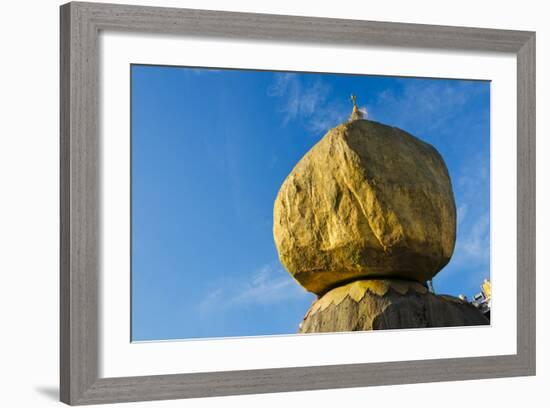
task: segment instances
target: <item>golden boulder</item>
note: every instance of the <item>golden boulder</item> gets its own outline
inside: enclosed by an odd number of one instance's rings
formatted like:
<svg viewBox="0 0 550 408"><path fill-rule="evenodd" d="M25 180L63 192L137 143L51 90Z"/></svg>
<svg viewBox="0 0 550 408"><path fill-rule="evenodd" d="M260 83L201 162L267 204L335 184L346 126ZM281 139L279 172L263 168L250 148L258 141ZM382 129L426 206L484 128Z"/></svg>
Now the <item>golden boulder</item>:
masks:
<svg viewBox="0 0 550 408"><path fill-rule="evenodd" d="M354 120L331 129L298 163L283 183L275 200L273 234L281 262L294 278L309 291L321 295L336 287L359 279L402 279L423 282L429 280L448 263L454 248L456 233L456 210L450 178L445 163L435 148L402 130L367 120Z"/></svg>

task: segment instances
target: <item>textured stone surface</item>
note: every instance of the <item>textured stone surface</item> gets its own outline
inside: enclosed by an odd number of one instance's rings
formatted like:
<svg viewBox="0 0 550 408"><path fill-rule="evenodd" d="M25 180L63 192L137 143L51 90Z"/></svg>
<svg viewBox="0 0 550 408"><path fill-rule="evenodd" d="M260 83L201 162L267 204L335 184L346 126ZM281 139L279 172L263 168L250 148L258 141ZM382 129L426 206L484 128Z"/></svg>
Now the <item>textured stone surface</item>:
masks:
<svg viewBox="0 0 550 408"><path fill-rule="evenodd" d="M331 290L315 302L307 313L300 327L300 333L306 333L394 329L485 325L489 324L489 320L471 304L454 297L429 293L422 285L412 282L393 280L377 280L363 281L359 280Z"/></svg>
<svg viewBox="0 0 550 408"><path fill-rule="evenodd" d="M296 280L308 290L320 295L335 287L357 279L369 277L389 277L411 279L421 282L431 279L449 260L454 249L456 226L456 210L448 171L439 153L430 145L399 129L366 120L357 120L334 127L302 158L281 186L274 205L274 237L281 262Z"/></svg>

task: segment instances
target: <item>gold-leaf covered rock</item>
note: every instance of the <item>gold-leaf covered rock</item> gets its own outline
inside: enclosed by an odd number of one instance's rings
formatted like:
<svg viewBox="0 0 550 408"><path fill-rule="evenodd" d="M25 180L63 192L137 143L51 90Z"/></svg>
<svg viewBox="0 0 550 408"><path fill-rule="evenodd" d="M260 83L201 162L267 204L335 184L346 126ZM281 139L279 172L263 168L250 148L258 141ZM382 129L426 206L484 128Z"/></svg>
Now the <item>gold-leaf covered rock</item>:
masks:
<svg viewBox="0 0 550 408"><path fill-rule="evenodd" d="M296 280L308 290L320 295L335 287L357 279L386 277L410 279L422 282L430 279L448 263L454 249L456 229L456 209L449 175L443 159L432 146L397 128L366 120L356 120L334 127L302 158L283 183L274 204L274 237L281 262Z"/></svg>

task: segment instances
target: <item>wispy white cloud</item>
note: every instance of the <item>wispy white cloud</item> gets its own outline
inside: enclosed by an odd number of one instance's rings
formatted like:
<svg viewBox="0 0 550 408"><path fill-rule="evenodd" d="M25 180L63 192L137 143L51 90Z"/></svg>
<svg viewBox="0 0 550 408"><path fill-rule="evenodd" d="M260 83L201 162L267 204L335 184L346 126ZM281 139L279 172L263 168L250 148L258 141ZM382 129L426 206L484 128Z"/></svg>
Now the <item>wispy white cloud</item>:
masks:
<svg viewBox="0 0 550 408"><path fill-rule="evenodd" d="M296 121L302 123L305 128L316 135L318 135L326 131L330 128L344 121L349 113L349 105L347 110L340 104L336 104L330 103L329 98L332 90L328 84L319 79L309 82L299 78L298 74L288 73L277 74L275 81L268 90L268 96L279 98L280 102L279 110L283 115L283 125Z"/></svg>
<svg viewBox="0 0 550 408"><path fill-rule="evenodd" d="M204 313L212 310L213 306L219 304L221 299L223 299L223 292L224 292L222 288L216 288L211 291L207 293L203 300L199 303L197 307L199 311Z"/></svg>
<svg viewBox="0 0 550 408"><path fill-rule="evenodd" d="M309 85L305 85L296 74L290 73L277 74L275 82L268 90L268 95L270 96L283 98L280 110L285 114L285 123L286 123L300 116L311 116L320 105L324 103L330 91L329 87L319 80Z"/></svg>
<svg viewBox="0 0 550 408"><path fill-rule="evenodd" d="M240 292L235 294L229 301L233 304L247 304L251 303L260 304L267 304L280 302L290 299L304 296L307 292L293 280L283 268L274 267L272 263L265 265L253 275L251 280L242 285Z"/></svg>
<svg viewBox="0 0 550 408"><path fill-rule="evenodd" d="M229 281L224 283L222 287L215 288L210 291L198 305L198 310L204 313L213 310L219 311L253 305L265 305L301 299L314 296L307 292L296 282L292 278L282 267L276 263L269 263L260 267L246 278L236 281Z"/></svg>
<svg viewBox="0 0 550 408"><path fill-rule="evenodd" d="M468 205L465 203L464 203L458 207L457 210L457 224L459 229L461 225L463 223L466 216L467 216L468 210Z"/></svg>
<svg viewBox="0 0 550 408"><path fill-rule="evenodd" d="M440 133L445 133L456 130L456 126L449 126L450 120L458 118L459 113L463 111L471 101L478 97L483 90L471 82L452 82L444 81L428 83L421 81L402 80L402 88L382 91L378 96L374 108L370 113L372 119L384 121L385 116L392 117L392 124L401 128L413 130L420 127L425 134L436 130Z"/></svg>
<svg viewBox="0 0 550 408"><path fill-rule="evenodd" d="M479 196L480 190L488 191L488 188L490 180L490 163L488 155L479 153L464 160L456 178L455 187L457 191L464 199L475 202Z"/></svg>
<svg viewBox="0 0 550 408"><path fill-rule="evenodd" d="M489 218L489 214L486 213L479 216L467 225L466 230L465 230L457 243L455 250L455 256L464 258L468 261L480 261L487 260L489 253L490 238L489 233L490 229Z"/></svg>
<svg viewBox="0 0 550 408"><path fill-rule="evenodd" d="M436 283L441 282L460 280L461 291L467 294L478 289L484 278L489 278L490 272L490 213L489 190L489 158L480 154L468 158L463 161L453 184L456 199L459 204L457 208L457 238L455 248L450 262L436 277Z"/></svg>

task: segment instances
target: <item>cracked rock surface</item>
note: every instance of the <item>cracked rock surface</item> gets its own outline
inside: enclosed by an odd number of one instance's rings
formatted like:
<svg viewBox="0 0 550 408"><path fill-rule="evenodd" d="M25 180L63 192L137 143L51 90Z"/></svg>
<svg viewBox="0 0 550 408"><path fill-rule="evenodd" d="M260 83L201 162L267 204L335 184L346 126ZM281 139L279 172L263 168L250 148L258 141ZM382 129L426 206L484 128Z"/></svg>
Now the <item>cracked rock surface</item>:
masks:
<svg viewBox="0 0 550 408"><path fill-rule="evenodd" d="M456 208L450 179L445 163L435 148L402 130L367 120L357 120L334 127L301 159L283 183L275 200L273 234L281 262L298 283L309 291L321 296L332 289L355 280L374 279L404 279L424 282L432 278L449 262L455 245L456 225Z"/></svg>

